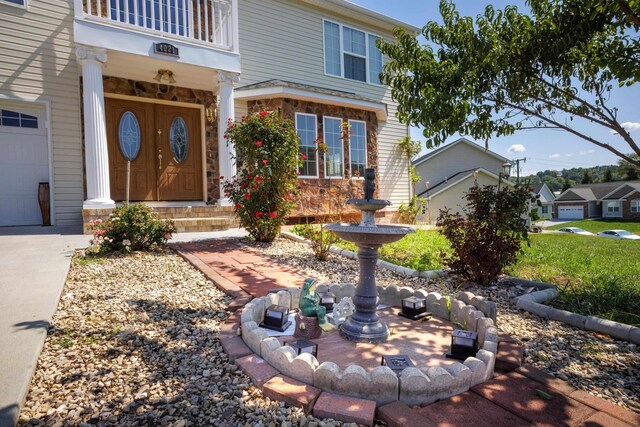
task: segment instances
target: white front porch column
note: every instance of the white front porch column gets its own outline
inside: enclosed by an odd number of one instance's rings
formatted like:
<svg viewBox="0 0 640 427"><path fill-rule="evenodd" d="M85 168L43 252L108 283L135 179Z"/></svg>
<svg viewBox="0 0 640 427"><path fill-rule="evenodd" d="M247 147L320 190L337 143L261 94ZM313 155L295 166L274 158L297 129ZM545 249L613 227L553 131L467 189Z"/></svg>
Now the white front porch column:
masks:
<svg viewBox="0 0 640 427"><path fill-rule="evenodd" d="M224 180L231 179L236 173L235 150L232 144L227 144L227 140L225 140L224 135L228 125L228 119L235 119L234 114L234 98L233 89L235 84L239 82L239 76L236 74L219 71L218 75L219 91L218 96L219 100L218 117L218 137L219 165L220 175L224 177ZM218 204L222 206L228 206L232 204L230 200L224 196L224 192L221 179L220 186L220 198Z"/></svg>
<svg viewBox="0 0 640 427"><path fill-rule="evenodd" d="M106 49L84 46L77 46L76 51L77 59L82 68L84 116L85 162L87 190L87 199L84 204L84 208L107 208L116 206L110 196L109 166L105 115L102 66L107 59Z"/></svg>

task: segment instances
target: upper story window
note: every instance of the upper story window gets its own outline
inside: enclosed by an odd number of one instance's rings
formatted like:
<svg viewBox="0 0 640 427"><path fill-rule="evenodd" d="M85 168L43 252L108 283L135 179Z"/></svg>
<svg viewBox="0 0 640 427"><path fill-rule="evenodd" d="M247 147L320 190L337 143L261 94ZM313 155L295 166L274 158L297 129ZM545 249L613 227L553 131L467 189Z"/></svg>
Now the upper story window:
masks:
<svg viewBox="0 0 640 427"><path fill-rule="evenodd" d="M317 136L317 116L312 114L295 113L295 120L296 130L300 138L299 152L302 157L302 164L299 168L300 177L309 177L318 178L318 170L316 144Z"/></svg>
<svg viewBox="0 0 640 427"><path fill-rule="evenodd" d="M364 177L364 171L366 167L367 158L366 151L366 123L363 121L349 120L350 133L349 136L349 148L350 168L352 176Z"/></svg>
<svg viewBox="0 0 640 427"><path fill-rule="evenodd" d="M25 128L38 129L38 117L6 109L0 109L0 126L17 127L21 128Z"/></svg>
<svg viewBox="0 0 640 427"><path fill-rule="evenodd" d="M380 84L379 74L382 70L382 52L376 47L377 36L347 26L324 20L324 39L325 73L327 74L368 83Z"/></svg>
<svg viewBox="0 0 640 427"><path fill-rule="evenodd" d="M8 4L19 7L26 8L27 4L26 5L27 0L0 0L0 4L5 3L3 4Z"/></svg>

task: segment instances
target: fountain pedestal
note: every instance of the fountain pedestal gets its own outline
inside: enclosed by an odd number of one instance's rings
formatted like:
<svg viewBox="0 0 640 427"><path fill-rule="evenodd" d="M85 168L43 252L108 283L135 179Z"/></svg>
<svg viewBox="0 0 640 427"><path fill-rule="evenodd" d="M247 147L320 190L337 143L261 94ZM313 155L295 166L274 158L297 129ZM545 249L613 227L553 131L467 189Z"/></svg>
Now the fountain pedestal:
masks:
<svg viewBox="0 0 640 427"><path fill-rule="evenodd" d="M389 335L389 329L376 313L378 302L378 295L375 278L375 269L378 258L378 249L384 244L399 240L409 233L414 233L414 230L408 227L384 225L376 226L374 218L375 212L389 205L390 201L373 199L373 194L375 171L369 168L365 172L365 199L351 199L346 202L362 212L361 224L329 224L324 229L332 231L342 239L355 243L358 247L358 257L360 274L354 300L355 312L340 327L340 335L352 341L377 343L385 341Z"/></svg>

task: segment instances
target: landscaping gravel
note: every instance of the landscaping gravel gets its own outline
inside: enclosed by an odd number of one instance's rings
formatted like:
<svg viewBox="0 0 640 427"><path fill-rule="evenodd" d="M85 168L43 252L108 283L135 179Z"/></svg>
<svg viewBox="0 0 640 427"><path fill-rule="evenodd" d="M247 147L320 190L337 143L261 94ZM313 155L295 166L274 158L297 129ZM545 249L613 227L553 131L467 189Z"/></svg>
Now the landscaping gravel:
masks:
<svg viewBox="0 0 640 427"><path fill-rule="evenodd" d="M184 260L172 252L159 253L138 253L97 258L75 257L59 305L50 329L24 406L19 417L19 425L76 426L190 426L194 425L237 426L336 426L342 423L305 416L301 410L266 398L234 364L230 364L219 341L219 328L229 314L225 309L230 300Z"/></svg>
<svg viewBox="0 0 640 427"><path fill-rule="evenodd" d="M519 311L510 303L513 298L531 290L506 284L486 287L464 282L454 277L432 281L420 278L409 278L378 267L377 272L377 283L383 286L394 285L439 292L444 295L466 290L493 300L498 304L497 327L517 340L524 346L524 363L540 368L580 389L636 412L640 413L640 359L636 345L627 342L617 341L607 336L578 329L556 321L550 321ZM308 245L281 239L271 245L257 244L265 253L283 263L301 270L306 274L327 283L356 283L358 275L358 262L332 254L327 262L316 261Z"/></svg>

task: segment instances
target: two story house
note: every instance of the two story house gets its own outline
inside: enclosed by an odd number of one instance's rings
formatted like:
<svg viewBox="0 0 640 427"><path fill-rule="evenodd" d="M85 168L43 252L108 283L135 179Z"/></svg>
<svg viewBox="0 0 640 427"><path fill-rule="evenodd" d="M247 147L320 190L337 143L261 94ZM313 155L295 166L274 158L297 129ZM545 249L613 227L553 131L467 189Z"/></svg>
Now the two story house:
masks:
<svg viewBox="0 0 640 427"><path fill-rule="evenodd" d="M377 168L379 197L390 199L396 206L410 194L406 165L396 143L409 132L397 119L389 88L381 85L378 76L384 60L375 43L378 38L392 39L392 29L397 26L419 29L343 0L125 0L117 2L104 0L0 0L0 29L4 42L0 72L0 179L9 184L0 188L0 225L37 224L41 222L37 196L39 182L49 182L52 223L64 225L103 216L126 197L127 175L130 183L129 200L149 202L157 210L179 218L182 213L201 230L221 223L216 220L233 210L222 195L220 178L235 175L232 149L222 138L228 121L255 110L277 110L294 121L301 139L300 151L308 156L299 172L303 200L316 201L328 184L340 181L352 186L365 167ZM325 208L317 203L302 203L297 215L311 215ZM317 155L314 142L321 138L330 148L324 155ZM348 140L339 137L345 123L351 130Z"/></svg>
<svg viewBox="0 0 640 427"><path fill-rule="evenodd" d="M435 222L441 209L449 209L453 212L462 212L466 202L464 198L467 191L476 184L481 185L497 185L503 165L510 160L481 146L465 138L461 138L426 154L414 160L413 164L416 174L420 177L420 181L417 185L417 195L426 199L425 212L418 217L418 221L429 223ZM500 185L513 185L508 181L503 179Z"/></svg>

